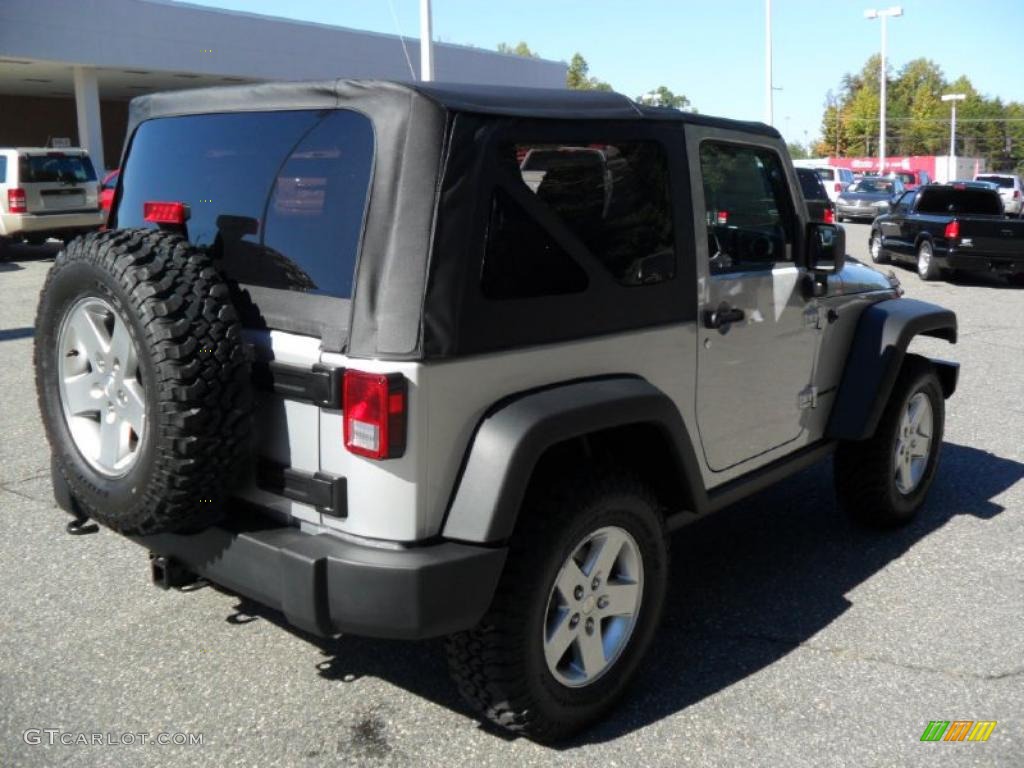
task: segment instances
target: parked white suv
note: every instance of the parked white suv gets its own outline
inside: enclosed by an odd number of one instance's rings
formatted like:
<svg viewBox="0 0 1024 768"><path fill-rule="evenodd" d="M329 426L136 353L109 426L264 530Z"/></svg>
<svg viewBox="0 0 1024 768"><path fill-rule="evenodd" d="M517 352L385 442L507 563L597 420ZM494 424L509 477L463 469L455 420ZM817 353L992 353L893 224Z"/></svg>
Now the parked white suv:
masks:
<svg viewBox="0 0 1024 768"><path fill-rule="evenodd" d="M830 200L835 203L840 195L848 186L854 182L854 175L851 170L843 168L836 168L825 166L814 168L825 187Z"/></svg>
<svg viewBox="0 0 1024 768"><path fill-rule="evenodd" d="M1021 179L1018 175L1006 174L979 174L974 177L974 181L983 181L996 184L999 188L999 193L1003 203L1005 214L1024 215L1024 193Z"/></svg>
<svg viewBox="0 0 1024 768"><path fill-rule="evenodd" d="M99 205L97 176L87 152L81 149L12 148L0 150L0 238L24 239L30 242L42 242L51 236L67 240L78 234L99 228L104 222L104 214Z"/></svg>

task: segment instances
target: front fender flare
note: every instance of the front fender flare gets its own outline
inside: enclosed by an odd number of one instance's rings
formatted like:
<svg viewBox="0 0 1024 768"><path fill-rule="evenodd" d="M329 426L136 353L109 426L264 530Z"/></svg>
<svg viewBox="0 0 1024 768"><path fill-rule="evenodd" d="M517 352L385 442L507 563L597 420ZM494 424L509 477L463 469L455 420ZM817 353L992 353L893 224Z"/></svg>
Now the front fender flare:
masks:
<svg viewBox="0 0 1024 768"><path fill-rule="evenodd" d="M882 301L865 309L860 317L827 429L827 436L832 439L847 440L864 440L873 435L897 377L911 339L918 335L937 337L953 343L957 342L957 319L955 313L942 307L913 299L900 298ZM946 397L955 389L956 375L950 372L951 363L942 363L940 375Z"/></svg>

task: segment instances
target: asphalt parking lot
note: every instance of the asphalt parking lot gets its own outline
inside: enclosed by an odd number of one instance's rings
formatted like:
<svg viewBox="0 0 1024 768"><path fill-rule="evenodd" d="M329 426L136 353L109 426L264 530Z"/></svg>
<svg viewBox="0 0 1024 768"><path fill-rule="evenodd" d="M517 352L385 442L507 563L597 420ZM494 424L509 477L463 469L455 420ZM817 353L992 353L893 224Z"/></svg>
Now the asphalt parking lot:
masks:
<svg viewBox="0 0 1024 768"><path fill-rule="evenodd" d="M895 268L909 296L944 304L960 316L960 344L922 339L914 349L962 363L959 391L948 404L946 442L938 476L923 514L910 526L894 533L876 534L854 528L835 511L828 463L813 468L756 497L680 532L673 544L674 565L666 620L638 681L612 718L576 741L555 749L508 737L479 724L449 684L440 644L313 638L285 627L277 615L213 587L163 593L150 585L145 551L110 532L72 538L63 531L68 519L53 506L48 471L49 457L36 410L32 363L35 303L54 248L10 248L0 265L0 554L4 574L0 584L0 766L280 765L665 766L1017 766L1024 763L1024 289L985 277L925 285L910 269ZM55 729L72 734L202 734L202 745L76 745L25 743L28 729ZM923 743L918 740L930 720L998 720L988 743ZM849 251L866 260L867 226L848 224Z"/></svg>

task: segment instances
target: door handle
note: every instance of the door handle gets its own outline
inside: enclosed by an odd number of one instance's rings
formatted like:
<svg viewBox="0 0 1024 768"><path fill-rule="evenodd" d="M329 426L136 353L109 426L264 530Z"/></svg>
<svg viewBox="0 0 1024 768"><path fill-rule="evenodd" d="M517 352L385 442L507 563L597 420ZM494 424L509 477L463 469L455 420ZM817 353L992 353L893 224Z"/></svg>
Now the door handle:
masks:
<svg viewBox="0 0 1024 768"><path fill-rule="evenodd" d="M713 329L718 329L726 325L737 322L742 322L745 318L745 313L742 309L729 307L727 304L721 304L717 310L706 310L704 313L704 323L706 328Z"/></svg>

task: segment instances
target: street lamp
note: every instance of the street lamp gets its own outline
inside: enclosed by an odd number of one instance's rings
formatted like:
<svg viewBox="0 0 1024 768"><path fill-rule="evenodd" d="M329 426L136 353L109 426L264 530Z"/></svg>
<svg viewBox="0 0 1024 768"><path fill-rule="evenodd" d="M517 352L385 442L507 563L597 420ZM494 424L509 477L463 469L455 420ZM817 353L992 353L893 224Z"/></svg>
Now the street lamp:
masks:
<svg viewBox="0 0 1024 768"><path fill-rule="evenodd" d="M420 5L420 50L421 56L420 81L427 82L434 80L434 63L432 33L431 0L421 0Z"/></svg>
<svg viewBox="0 0 1024 768"><path fill-rule="evenodd" d="M955 151L956 129L956 102L966 100L966 94L958 93L956 94L946 94L941 96L942 102L951 102L951 135L949 155L949 167L947 171L950 180L956 177L956 155Z"/></svg>
<svg viewBox="0 0 1024 768"><path fill-rule="evenodd" d="M772 47L771 16L771 0L765 0L765 12L766 16L765 29L765 108L766 112L765 121L768 125L773 125L773 79L772 66L773 62Z"/></svg>
<svg viewBox="0 0 1024 768"><path fill-rule="evenodd" d="M880 125L879 148L879 174L885 176L886 144L886 92L887 88L886 77L886 63L887 19L904 15L901 6L894 6L882 10L871 9L864 11L864 18L872 20L877 18L881 20L881 51L880 84Z"/></svg>

